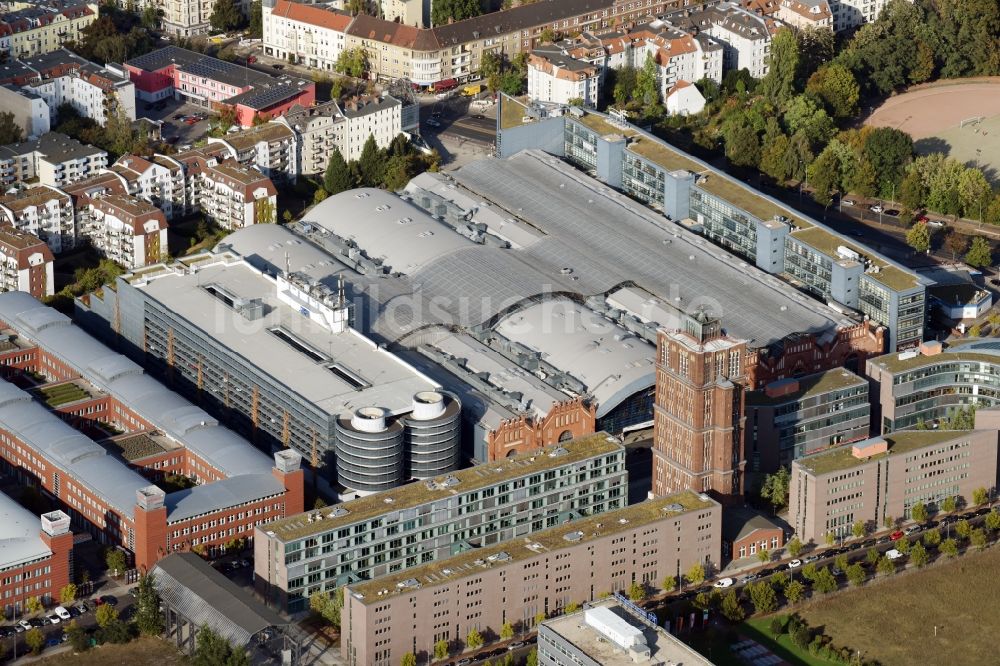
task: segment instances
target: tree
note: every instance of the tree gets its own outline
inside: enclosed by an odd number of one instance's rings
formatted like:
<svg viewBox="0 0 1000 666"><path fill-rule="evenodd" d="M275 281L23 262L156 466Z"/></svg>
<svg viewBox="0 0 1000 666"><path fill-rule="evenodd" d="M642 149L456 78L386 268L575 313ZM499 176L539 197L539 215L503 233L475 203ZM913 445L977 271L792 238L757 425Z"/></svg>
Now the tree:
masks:
<svg viewBox="0 0 1000 666"><path fill-rule="evenodd" d="M367 52L361 46L345 49L340 53L334 67L337 72L356 78L360 78L364 77L369 68L369 62Z"/></svg>
<svg viewBox="0 0 1000 666"><path fill-rule="evenodd" d="M647 52L646 58L644 63L642 69L638 71L636 78L636 85L632 98L638 101L647 109L659 103L658 68L652 54Z"/></svg>
<svg viewBox="0 0 1000 666"><path fill-rule="evenodd" d="M845 66L835 61L821 67L809 79L806 91L819 97L828 107L835 118L846 118L854 116L857 111L857 104L860 97L860 88L852 72Z"/></svg>
<svg viewBox="0 0 1000 666"><path fill-rule="evenodd" d="M198 630L195 641L195 649L192 660L195 666L217 666L221 664L225 664L231 650L228 642L206 624Z"/></svg>
<svg viewBox="0 0 1000 666"><path fill-rule="evenodd" d="M95 616L98 626L104 628L113 621L118 619L118 614L115 608L108 604L103 604L97 607Z"/></svg>
<svg viewBox="0 0 1000 666"><path fill-rule="evenodd" d="M22 128L18 125L12 112L0 112L0 145L5 145L20 142L23 136Z"/></svg>
<svg viewBox="0 0 1000 666"><path fill-rule="evenodd" d="M33 628L25 633L24 639L25 643L34 655L40 654L45 644L46 640L44 634L37 628Z"/></svg>
<svg viewBox="0 0 1000 666"><path fill-rule="evenodd" d="M490 51L483 54L480 59L480 64L479 73L481 78L485 79L489 79L500 74L503 66L503 59L500 53L496 51ZM490 88L495 90L494 86L490 85Z"/></svg>
<svg viewBox="0 0 1000 666"><path fill-rule="evenodd" d="M783 117L786 126L790 134L802 133L812 148L823 146L836 134L836 125L824 109L811 97L807 95L798 95L789 102Z"/></svg>
<svg viewBox="0 0 1000 666"><path fill-rule="evenodd" d="M628 589L628 597L631 601L636 602L642 601L646 598L647 594L646 586L638 581L634 581Z"/></svg>
<svg viewBox="0 0 1000 666"><path fill-rule="evenodd" d="M908 211L912 212L921 208L927 195L927 192L920 174L916 169L909 168L901 182L896 195L904 208Z"/></svg>
<svg viewBox="0 0 1000 666"><path fill-rule="evenodd" d="M887 557L882 557L878 562L876 567L878 574L885 576L895 573L896 569L894 562Z"/></svg>
<svg viewBox="0 0 1000 666"><path fill-rule="evenodd" d="M796 559L802 551L803 545L800 539L796 535L786 544L786 548L790 556Z"/></svg>
<svg viewBox="0 0 1000 666"><path fill-rule="evenodd" d="M919 541L917 541L911 546L909 554L910 561L918 568L923 567L929 560L929 556L927 551L923 544Z"/></svg>
<svg viewBox="0 0 1000 666"><path fill-rule="evenodd" d="M866 555L866 561L870 564L875 564L878 560L881 555L879 551L874 547L872 547L867 550Z"/></svg>
<svg viewBox="0 0 1000 666"><path fill-rule="evenodd" d="M941 542L939 549L941 553L943 553L949 557L954 557L958 555L958 545L955 539L950 538Z"/></svg>
<svg viewBox="0 0 1000 666"><path fill-rule="evenodd" d="M484 644L484 640L478 629L473 628L467 633L465 644L467 649L474 650L480 648Z"/></svg>
<svg viewBox="0 0 1000 666"><path fill-rule="evenodd" d="M835 151L828 147L807 167L807 180L813 191L812 195L815 201L821 205L829 206L833 199L833 193L839 189L839 180L838 176L840 169L839 160Z"/></svg>
<svg viewBox="0 0 1000 666"><path fill-rule="evenodd" d="M835 591L838 587L836 579L827 567L823 567L817 571L812 583L812 590L823 594Z"/></svg>
<svg viewBox="0 0 1000 666"><path fill-rule="evenodd" d="M563 609L563 614L568 615L577 612L581 606L576 602L569 602Z"/></svg>
<svg viewBox="0 0 1000 666"><path fill-rule="evenodd" d="M276 208L269 197L266 196L255 201L255 224L273 224L276 220Z"/></svg>
<svg viewBox="0 0 1000 666"><path fill-rule="evenodd" d="M771 621L769 627L772 635L776 640L785 630L785 625L780 617L774 617Z"/></svg>
<svg viewBox="0 0 1000 666"><path fill-rule="evenodd" d="M831 547L835 545L837 541L837 537L833 531L826 533L824 537L824 541L827 546Z"/></svg>
<svg viewBox="0 0 1000 666"><path fill-rule="evenodd" d="M772 612L777 608L777 596L775 590L768 581L758 581L752 583L747 586L751 602L754 606L756 614L764 614Z"/></svg>
<svg viewBox="0 0 1000 666"><path fill-rule="evenodd" d="M962 539L968 538L971 532L972 528L968 520L963 519L958 521L955 525L955 532L958 537Z"/></svg>
<svg viewBox="0 0 1000 666"><path fill-rule="evenodd" d="M77 586L71 582L59 589L59 596L60 604L65 605L71 604L75 601L77 594Z"/></svg>
<svg viewBox="0 0 1000 666"><path fill-rule="evenodd" d="M77 624L76 620L72 620L67 626L65 632L69 642L75 652L80 653L90 649L90 641L86 631Z"/></svg>
<svg viewBox="0 0 1000 666"><path fill-rule="evenodd" d="M872 128L863 135L862 156L871 166L877 175L877 190L881 197L888 198L893 195L894 190L899 188L907 166L911 162L913 155L913 142L910 135L897 129L888 127Z"/></svg>
<svg viewBox="0 0 1000 666"><path fill-rule="evenodd" d="M985 531L979 527L971 531L969 536L970 544L980 550L984 550L987 544L987 537Z"/></svg>
<svg viewBox="0 0 1000 666"><path fill-rule="evenodd" d="M817 567L815 563L811 562L802 566L801 571L802 578L813 582L817 573Z"/></svg>
<svg viewBox="0 0 1000 666"><path fill-rule="evenodd" d="M958 255L964 254L968 247L968 240L966 236L964 236L953 230L946 236L945 243L946 246L952 255L952 260L955 261Z"/></svg>
<svg viewBox="0 0 1000 666"><path fill-rule="evenodd" d="M793 580L784 587L784 595L789 604L793 604L798 603L804 597L805 591L805 586L801 581Z"/></svg>
<svg viewBox="0 0 1000 666"><path fill-rule="evenodd" d="M44 607L39 597L30 597L25 600L25 612L29 614L38 613L42 611Z"/></svg>
<svg viewBox="0 0 1000 666"><path fill-rule="evenodd" d="M431 19L434 26L444 25L449 23L449 19L457 21L478 16L482 14L482 9L478 0L439 0L432 5Z"/></svg>
<svg viewBox="0 0 1000 666"><path fill-rule="evenodd" d="M965 263L976 268L982 268L990 266L992 262L992 249L988 241L984 238L980 236L976 236L972 240L970 248L964 258Z"/></svg>
<svg viewBox="0 0 1000 666"><path fill-rule="evenodd" d="M912 543L907 538L902 538L896 541L895 546L896 550L903 554L908 554L912 547Z"/></svg>
<svg viewBox="0 0 1000 666"><path fill-rule="evenodd" d="M215 0L212 13L209 18L210 25L213 29L226 32L238 28L242 23L243 19L239 8L233 0Z"/></svg>
<svg viewBox="0 0 1000 666"><path fill-rule="evenodd" d="M153 574L143 574L140 578L135 593L136 602L134 619L136 626L143 635L152 636L159 636L164 630L164 619L160 609L160 599L155 587L155 580Z"/></svg>
<svg viewBox="0 0 1000 666"><path fill-rule="evenodd" d="M981 169L969 167L965 169L960 175L958 183L958 191L963 217L972 218L982 221L982 214L988 211L989 204L993 194L991 187Z"/></svg>
<svg viewBox="0 0 1000 666"><path fill-rule="evenodd" d="M924 532L923 539L923 543L929 547L937 547L941 542L941 532L936 528Z"/></svg>
<svg viewBox="0 0 1000 666"><path fill-rule="evenodd" d="M403 655L400 662L400 666L417 666L417 662L416 655L410 652Z"/></svg>
<svg viewBox="0 0 1000 666"><path fill-rule="evenodd" d="M779 183L783 183L791 177L785 157L789 149L790 140L785 134L780 133L769 141L765 139L761 154L759 169Z"/></svg>
<svg viewBox="0 0 1000 666"><path fill-rule="evenodd" d="M526 662L526 666L538 666L537 648L532 648L527 656Z"/></svg>
<svg viewBox="0 0 1000 666"><path fill-rule="evenodd" d="M730 589L723 599L721 607L722 614L729 620L734 623L742 622L746 616L746 612L739 600L734 589Z"/></svg>
<svg viewBox="0 0 1000 666"><path fill-rule="evenodd" d="M449 645L447 640L442 639L437 641L434 645L433 654L435 660L445 659L449 654Z"/></svg>
<svg viewBox="0 0 1000 666"><path fill-rule="evenodd" d="M909 229L906 235L906 243L917 252L925 252L929 250L930 246L930 234L928 226L925 222L917 222Z"/></svg>
<svg viewBox="0 0 1000 666"><path fill-rule="evenodd" d="M979 487L974 489L972 495L974 505L979 506L986 504L989 500L989 491L984 487Z"/></svg>
<svg viewBox="0 0 1000 666"><path fill-rule="evenodd" d="M668 593L674 591L677 587L677 580L675 576L666 576L661 583L661 591L664 593Z"/></svg>
<svg viewBox="0 0 1000 666"><path fill-rule="evenodd" d="M1000 512L994 510L989 512L986 516L984 523L987 528L992 531L997 531L1000 527Z"/></svg>
<svg viewBox="0 0 1000 666"><path fill-rule="evenodd" d="M745 122L736 121L730 124L725 134L725 153L730 162L737 166L756 167L760 160L760 144L758 135L754 128Z"/></svg>
<svg viewBox="0 0 1000 666"><path fill-rule="evenodd" d="M794 33L790 28L780 28L771 39L771 48L768 60L768 71L758 86L757 92L777 104L781 104L790 97L794 89L794 82L799 63L799 45Z"/></svg>
<svg viewBox="0 0 1000 666"><path fill-rule="evenodd" d="M351 189L354 185L350 169L338 148L334 145L324 176L323 187L326 192L330 194L337 194L346 190Z"/></svg>
<svg viewBox="0 0 1000 666"><path fill-rule="evenodd" d="M341 620L341 612L343 605L343 587L335 589L332 593L316 592L309 597L310 609L319 615L325 620L335 627L339 627Z"/></svg>
<svg viewBox="0 0 1000 666"><path fill-rule="evenodd" d="M926 521L928 517L928 512L926 506L922 501L917 501L911 508L910 512L912 519L919 523L922 523Z"/></svg>
<svg viewBox="0 0 1000 666"><path fill-rule="evenodd" d="M776 511L786 506L787 507L790 483L790 473L788 468L784 467L780 467L775 473L766 475L761 491L761 497L769 501Z"/></svg>
<svg viewBox="0 0 1000 666"><path fill-rule="evenodd" d="M628 65L617 70L615 74L615 81L613 89L613 98L616 105L620 106L624 106L631 100L637 84L638 73L635 67Z"/></svg>
<svg viewBox="0 0 1000 666"><path fill-rule="evenodd" d="M249 26L248 30L250 39L259 39L263 37L262 14L262 4L261 0L254 0L250 7L249 22Z"/></svg>
<svg viewBox="0 0 1000 666"><path fill-rule="evenodd" d="M500 636L501 640L505 641L509 641L514 637L515 633L513 626L510 622L505 622L502 626L500 632Z"/></svg>
<svg viewBox="0 0 1000 666"><path fill-rule="evenodd" d="M770 562L771 557L771 553L767 549L761 548L757 553L757 558L761 565L764 565Z"/></svg>
<svg viewBox="0 0 1000 666"><path fill-rule="evenodd" d="M694 563L684 575L684 578L687 583L693 586L701 585L705 581L706 573L703 563Z"/></svg>
<svg viewBox="0 0 1000 666"><path fill-rule="evenodd" d="M95 637L99 643L103 644L107 643L118 644L122 644L127 643L133 639L133 635L130 626L119 618L115 617L104 627L98 629L95 633Z"/></svg>
<svg viewBox="0 0 1000 666"><path fill-rule="evenodd" d="M861 586L865 581L867 576L864 569L860 563L854 563L844 570L848 581L853 586Z"/></svg>
<svg viewBox="0 0 1000 666"><path fill-rule="evenodd" d="M864 522L860 520L855 522L852 526L852 535L856 538L861 538L865 536L867 532L867 528Z"/></svg>
<svg viewBox="0 0 1000 666"><path fill-rule="evenodd" d="M700 610L706 610L712 605L712 599L708 593L704 592L699 592L694 598L691 605Z"/></svg>
<svg viewBox="0 0 1000 666"><path fill-rule="evenodd" d="M358 164L361 180L361 185L368 187L376 187L382 183L383 179L385 166L384 155L377 145L373 134L370 134L364 145Z"/></svg>
<svg viewBox="0 0 1000 666"><path fill-rule="evenodd" d="M942 500L940 506L942 511L946 513L950 513L954 512L957 508L957 500L955 496L948 496Z"/></svg>

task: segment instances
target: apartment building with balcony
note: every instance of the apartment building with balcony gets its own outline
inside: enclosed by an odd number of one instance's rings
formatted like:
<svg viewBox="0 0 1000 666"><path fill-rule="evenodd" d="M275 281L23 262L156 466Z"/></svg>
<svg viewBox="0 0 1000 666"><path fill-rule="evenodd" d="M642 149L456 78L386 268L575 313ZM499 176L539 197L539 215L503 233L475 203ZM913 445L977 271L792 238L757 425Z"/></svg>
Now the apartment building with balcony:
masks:
<svg viewBox="0 0 1000 666"><path fill-rule="evenodd" d="M333 71L340 55L345 49L347 28L352 20L352 14L324 6L307 4L285 0L267 0L262 7L263 42L270 50L269 55L284 60L291 56L297 62L311 68ZM405 21L409 26L414 23Z"/></svg>
<svg viewBox="0 0 1000 666"><path fill-rule="evenodd" d="M528 60L528 97L535 101L568 104L571 100L577 101L586 106L596 107L599 101L602 72L596 65L567 56L559 46L543 46L531 51Z"/></svg>
<svg viewBox="0 0 1000 666"><path fill-rule="evenodd" d="M0 291L24 291L40 299L54 294L53 254L45 243L35 236L27 232L4 226L0 228L0 270L2 274L0 281Z"/></svg>
<svg viewBox="0 0 1000 666"><path fill-rule="evenodd" d="M98 3L86 3L69 0L45 0L38 2L24 2L12 3L18 7L0 16L0 53L8 58L24 58L46 53L59 49L67 42L79 42L83 36L83 30L98 18Z"/></svg>
<svg viewBox="0 0 1000 666"><path fill-rule="evenodd" d="M298 175L298 142L294 131L284 124L275 122L262 124L220 137L208 137L208 145L223 145L228 151L228 156L247 168L255 168L274 181L294 181Z"/></svg>
<svg viewBox="0 0 1000 666"><path fill-rule="evenodd" d="M624 507L627 502L627 477L624 446L603 432L473 468L430 479L260 526L255 537L255 584L260 594L292 613L306 609L311 593L331 590L359 580L374 580L466 551L514 540L575 519Z"/></svg>
<svg viewBox="0 0 1000 666"><path fill-rule="evenodd" d="M135 88L125 70L116 65L110 64L102 66L90 62L64 48L52 52L24 59L20 61L35 74L22 88L27 91L42 98L48 106L51 120L55 120L58 107L63 104L69 104L83 117L91 118L101 125L106 125L109 117L119 115L130 121L136 120Z"/></svg>
<svg viewBox="0 0 1000 666"><path fill-rule="evenodd" d="M672 13L663 17L664 22L692 34L706 34L723 46L723 70L728 71L746 68L754 78L762 78L767 74L771 38L780 25L772 18L744 9L736 2L723 2L714 5Z"/></svg>
<svg viewBox="0 0 1000 666"><path fill-rule="evenodd" d="M119 179L128 194L149 202L161 209L168 220L175 220L188 212L188 202L186 194L185 169L181 160L186 153L181 153L173 156L169 156L156 154L150 158L132 155L122 156L110 167L110 171Z"/></svg>
<svg viewBox="0 0 1000 666"><path fill-rule="evenodd" d="M0 540L3 544L3 560L0 564L0 581L2 593L2 606L5 618L26 614L25 603L30 599L39 599L45 605L59 602L61 589L74 580L73 553L74 537L70 529L70 517L62 511L53 511L38 516L27 510L6 494L0 492L0 513L3 517L3 523L0 527Z"/></svg>
<svg viewBox="0 0 1000 666"><path fill-rule="evenodd" d="M86 237L101 256L113 260L121 266L132 269L161 261L167 253L167 221L162 211L151 203L134 197L114 194L81 195L76 201L78 232Z"/></svg>
<svg viewBox="0 0 1000 666"><path fill-rule="evenodd" d="M868 439L870 426L868 380L841 367L814 374L771 382L760 390L748 392L746 396L748 472L771 473L795 460L829 448Z"/></svg>
<svg viewBox="0 0 1000 666"><path fill-rule="evenodd" d="M833 29L837 32L848 30L876 20L889 3L889 0L828 0L833 17Z"/></svg>
<svg viewBox="0 0 1000 666"><path fill-rule="evenodd" d="M698 562L710 570L720 559L721 507L711 499L687 491L608 512L579 519L512 540L461 553L383 577L346 586L341 628L341 655L347 664L388 666L399 663L403 655L411 653L429 658L437 641L460 642L474 629L483 635L498 634L505 623L529 630L540 616L556 615L569 605L595 600L607 594L626 591L633 582L657 588L666 576L678 576Z"/></svg>
<svg viewBox="0 0 1000 666"><path fill-rule="evenodd" d="M661 99L666 100L671 90L680 82L692 83L706 78L718 82L722 82L724 46L708 34L696 31L690 33L659 19L630 29L624 36L631 53L627 59L629 63L638 68L643 66L648 56L653 58L658 68L658 85Z"/></svg>
<svg viewBox="0 0 1000 666"><path fill-rule="evenodd" d="M798 29L819 29L834 30L834 19L831 4L828 0L779 0L774 16L783 23Z"/></svg>
<svg viewBox="0 0 1000 666"><path fill-rule="evenodd" d="M589 110L579 110L526 123L539 113L505 97L500 105L512 105L512 109L502 114L498 139L500 156L509 156L523 148L540 147L590 172L607 184L662 212L668 219L701 234L754 266L779 277L847 316L885 327L889 350L915 348L923 338L928 279L869 248L793 210L632 125ZM851 370L860 371L857 358L853 360Z"/></svg>
<svg viewBox="0 0 1000 666"><path fill-rule="evenodd" d="M277 222L276 188L269 178L254 169L249 169L232 160L225 160L215 164L197 165L188 171L188 199L193 210L199 210L209 219L222 228L232 230L259 223L267 224Z"/></svg>
<svg viewBox="0 0 1000 666"><path fill-rule="evenodd" d="M888 518L906 520L910 518L912 507L920 501L933 512L945 498L962 496L969 501L978 487L992 492L998 485L998 431L992 421L985 428L965 431L939 430L896 432L796 460L792 463L788 521L802 542L824 543L827 534L842 538L849 537L856 522L864 523L870 530L880 528Z"/></svg>
<svg viewBox="0 0 1000 666"><path fill-rule="evenodd" d="M72 201L69 195L58 189L44 184L0 196L0 224L6 224L18 230L27 232L44 241L55 254L71 249L76 245L77 235Z"/></svg>
<svg viewBox="0 0 1000 666"><path fill-rule="evenodd" d="M107 166L107 152L58 133L48 132L35 139L0 147L0 185L6 187L19 182L34 181L57 188L94 176Z"/></svg>

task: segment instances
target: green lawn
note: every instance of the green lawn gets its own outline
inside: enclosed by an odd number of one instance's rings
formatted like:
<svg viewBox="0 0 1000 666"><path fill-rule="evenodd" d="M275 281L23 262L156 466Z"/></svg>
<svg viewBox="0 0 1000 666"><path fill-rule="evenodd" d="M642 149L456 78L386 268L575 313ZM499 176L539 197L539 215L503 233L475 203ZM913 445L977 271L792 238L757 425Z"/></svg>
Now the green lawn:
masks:
<svg viewBox="0 0 1000 666"><path fill-rule="evenodd" d="M84 390L75 384L70 383L38 389L45 403L50 407L55 407L86 398L90 395Z"/></svg>
<svg viewBox="0 0 1000 666"><path fill-rule="evenodd" d="M801 650L791 642L788 633L781 635L776 642L773 638L769 629L772 616L751 619L737 626L726 629L710 629L709 631L697 634L691 639L691 645L701 653L709 658L718 666L747 666L728 648L732 643L732 636L742 637L753 640L772 651L775 655L794 665L813 666L832 666L834 662L809 654L808 650Z"/></svg>

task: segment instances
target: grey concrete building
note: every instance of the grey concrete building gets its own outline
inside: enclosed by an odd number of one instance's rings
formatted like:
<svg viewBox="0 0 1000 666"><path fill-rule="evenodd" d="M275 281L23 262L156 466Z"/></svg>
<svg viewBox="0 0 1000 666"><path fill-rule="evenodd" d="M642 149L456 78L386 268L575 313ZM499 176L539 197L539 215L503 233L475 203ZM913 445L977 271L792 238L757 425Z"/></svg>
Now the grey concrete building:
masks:
<svg viewBox="0 0 1000 666"><path fill-rule="evenodd" d="M567 160L598 179L663 213L669 220L696 231L746 261L812 295L835 310L859 319L864 316L889 329L889 350L915 348L923 338L928 280L864 245L846 237L768 197L629 123L589 110L527 107L501 94L498 118L498 153L504 157L535 147Z"/></svg>
<svg viewBox="0 0 1000 666"><path fill-rule="evenodd" d="M311 511L261 526L255 533L255 585L268 600L294 613L308 608L309 595L361 580L374 580L461 553L512 540L583 516L599 514L625 506L627 499L627 477L624 448L612 437L599 433L534 452L396 488L387 492L345 502L332 508Z"/></svg>
<svg viewBox="0 0 1000 666"><path fill-rule="evenodd" d="M407 479L449 472L460 464L460 402L417 370L351 327L343 281L322 282L295 270L279 276L262 271L228 249L170 263L148 267L122 277L115 287L80 304L83 321L105 321L149 368L184 389L262 446L292 447L316 468L327 465L327 479L345 491L372 492L393 488Z"/></svg>
<svg viewBox="0 0 1000 666"><path fill-rule="evenodd" d="M538 628L538 665L543 666L633 666L637 664L682 664L686 666L712 666L712 662L659 626L635 605L622 598L610 598L587 604L582 610L543 621Z"/></svg>
<svg viewBox="0 0 1000 666"><path fill-rule="evenodd" d="M854 523L861 521L871 530L881 528L887 518L907 520L914 504L921 502L933 512L943 498L960 496L970 501L976 488L992 491L996 488L998 472L998 432L992 420L981 429L966 431L901 431L803 458L792 463L788 521L802 542L823 543L828 532L837 537L850 537Z"/></svg>
<svg viewBox="0 0 1000 666"><path fill-rule="evenodd" d="M763 389L747 393L746 402L748 437L748 459L750 472L772 473L780 466L788 466L794 460L830 447L867 439L870 425L870 410L867 380L845 369L835 369L811 375L772 382Z"/></svg>
<svg viewBox="0 0 1000 666"><path fill-rule="evenodd" d="M563 524L517 539L480 548L374 580L347 585L342 613L341 654L350 666L395 666L407 652L415 654L419 663L428 661L436 641L463 642L472 628L484 635L498 634L506 622L524 631L532 627L538 614L556 615L569 605L596 600L605 594L627 590L634 582L657 588L664 577L677 575L698 562L710 568L719 562L721 506L706 496L688 491Z"/></svg>

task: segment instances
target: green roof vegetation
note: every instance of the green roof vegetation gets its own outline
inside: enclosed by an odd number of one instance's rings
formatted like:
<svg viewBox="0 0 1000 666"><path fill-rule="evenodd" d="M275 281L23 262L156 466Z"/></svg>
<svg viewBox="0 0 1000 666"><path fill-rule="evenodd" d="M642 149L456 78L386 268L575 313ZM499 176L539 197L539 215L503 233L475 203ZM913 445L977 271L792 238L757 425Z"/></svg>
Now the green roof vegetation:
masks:
<svg viewBox="0 0 1000 666"><path fill-rule="evenodd" d="M641 156L670 171L682 169L695 173L699 173L706 170L705 168L663 142L647 137L641 137L632 141L628 146L629 151Z"/></svg>
<svg viewBox="0 0 1000 666"><path fill-rule="evenodd" d="M569 116L570 119L578 121L587 127L596 132L601 136L615 134L630 137L635 135L636 131L630 127L619 127L612 124L602 116L594 113L587 112L581 117Z"/></svg>
<svg viewBox="0 0 1000 666"><path fill-rule="evenodd" d="M39 388L38 391L46 405L51 408L85 399L90 397L90 393L83 388L74 383L73 382Z"/></svg>
<svg viewBox="0 0 1000 666"><path fill-rule="evenodd" d="M141 434L122 438L100 441L101 446L110 453L120 455L125 461L132 461L162 453L168 450L147 434Z"/></svg>
<svg viewBox="0 0 1000 666"><path fill-rule="evenodd" d="M939 364L964 361L983 362L1000 365L1000 356L992 354L950 348L937 355L927 356L918 353L915 357L908 357L900 358L900 353L892 353L870 359L869 362L885 368L889 371L895 373Z"/></svg>
<svg viewBox="0 0 1000 666"><path fill-rule="evenodd" d="M414 579L421 585L432 585L463 577L490 566L501 566L512 561L522 561L538 555L586 542L604 536L653 522L662 518L717 506L715 502L688 491L665 497L646 501L620 509L582 518L517 539L485 547L469 550L454 556L408 569L386 576L348 586L348 592L362 595L368 603L384 599L408 588L398 586L405 581ZM488 558L505 552L509 559L493 560ZM566 539L565 536L575 532L582 533L578 539ZM388 590L387 594L378 595L384 590Z"/></svg>
<svg viewBox="0 0 1000 666"><path fill-rule="evenodd" d="M510 97L505 95L500 95L500 129L507 129L520 126L526 124L521 121L527 114L528 109L525 105Z"/></svg>
<svg viewBox="0 0 1000 666"><path fill-rule="evenodd" d="M812 224L788 209L780 206L763 197L750 187L734 181L718 173L713 173L703 179L697 186L702 190L727 201L733 205L746 211L755 217L763 221L769 221L780 215L790 220L793 225L800 228L812 228Z"/></svg>
<svg viewBox="0 0 1000 666"><path fill-rule="evenodd" d="M799 459L796 463L816 475L823 475L832 472L847 469L885 458L890 455L897 455L952 440L970 436L973 431L951 430L910 430L887 434L881 437L888 443L888 452L859 459L853 455L853 445L847 445Z"/></svg>
<svg viewBox="0 0 1000 666"><path fill-rule="evenodd" d="M843 368L834 369L799 378L795 380L780 380L784 381L797 381L798 387L795 391L776 397L769 397L764 389L747 393L746 403L750 405L776 405L804 399L837 390L857 386L867 385L867 380Z"/></svg>
<svg viewBox="0 0 1000 666"><path fill-rule="evenodd" d="M856 244L842 237L833 234L825 229L816 226L791 233L793 238L801 241L818 251L835 260L843 259L837 253L837 248L841 246L846 247L871 260L879 269L878 273L870 272L866 273L869 277L884 284L891 289L899 291L918 286L919 282L914 274L898 268L875 256L870 249L862 245Z"/></svg>
<svg viewBox="0 0 1000 666"><path fill-rule="evenodd" d="M434 479L439 482L450 476L459 482L447 487L440 485L429 487L429 481L418 481L387 491L344 502L336 506L347 511L344 515L332 517L330 508L307 512L262 525L261 529L266 532L273 532L276 538L285 542L347 526L385 514L466 493L507 480L538 473L590 458L622 451L622 446L617 440L602 432L491 463L486 463ZM310 522L308 517L318 512L323 516L322 520Z"/></svg>

